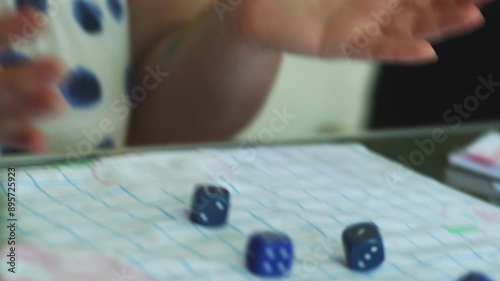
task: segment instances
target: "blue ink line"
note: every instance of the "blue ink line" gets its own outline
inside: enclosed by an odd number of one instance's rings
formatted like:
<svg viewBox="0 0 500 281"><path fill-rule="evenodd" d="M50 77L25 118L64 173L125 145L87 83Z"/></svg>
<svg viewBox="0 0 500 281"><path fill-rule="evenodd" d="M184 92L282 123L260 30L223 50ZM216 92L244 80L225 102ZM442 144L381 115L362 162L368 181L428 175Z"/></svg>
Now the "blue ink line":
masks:
<svg viewBox="0 0 500 281"><path fill-rule="evenodd" d="M39 186L37 182L29 172L25 172L32 181L37 189L47 197L53 201L65 207L70 210L74 213L80 216L93 223L94 225L106 230L117 236L121 237L128 241L139 249L144 251L144 248L138 243L122 233L109 228L105 225L87 216L78 210L77 210L71 206L64 203L55 198L49 194Z"/></svg>

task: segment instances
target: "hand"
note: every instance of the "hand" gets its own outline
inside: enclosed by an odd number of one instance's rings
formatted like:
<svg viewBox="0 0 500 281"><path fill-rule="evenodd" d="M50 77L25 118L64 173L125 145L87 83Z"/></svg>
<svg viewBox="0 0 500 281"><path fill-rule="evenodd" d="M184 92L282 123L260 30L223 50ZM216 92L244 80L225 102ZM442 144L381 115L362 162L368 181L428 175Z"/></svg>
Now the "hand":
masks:
<svg viewBox="0 0 500 281"><path fill-rule="evenodd" d="M35 152L43 152L46 146L43 135L32 125L34 120L54 111L63 103L53 88L53 84L59 82L63 76L62 66L55 58L44 58L30 60L12 56L13 52L10 48L12 38L27 40L23 36L23 31L26 21L34 23L36 14L30 10L25 10L18 13L0 16L0 58L3 62L0 67L0 144L20 149L24 149Z"/></svg>
<svg viewBox="0 0 500 281"><path fill-rule="evenodd" d="M233 15L232 19L235 29L242 38L261 47L329 58L344 57L348 58L377 60L390 63L426 63L436 60L436 53L431 45L433 41L442 40L470 32L482 26L484 21L479 7L491 1L485 0L251 0L242 2Z"/></svg>

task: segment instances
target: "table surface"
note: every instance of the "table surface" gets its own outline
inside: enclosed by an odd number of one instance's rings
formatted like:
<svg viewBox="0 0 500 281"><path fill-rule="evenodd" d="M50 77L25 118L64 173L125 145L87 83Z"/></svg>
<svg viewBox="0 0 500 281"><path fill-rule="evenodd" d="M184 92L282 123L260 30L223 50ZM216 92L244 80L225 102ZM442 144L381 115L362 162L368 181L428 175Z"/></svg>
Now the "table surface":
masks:
<svg viewBox="0 0 500 281"><path fill-rule="evenodd" d="M445 180L445 170L448 165L448 156L452 151L460 149L469 144L486 132L494 130L500 131L500 122L495 123L480 123L464 126L458 128L450 127L442 127L436 126L417 129L403 130L396 130L367 133L358 137L353 137L340 140L343 141L355 141L363 143L369 149L390 159L401 163L401 158L408 162L411 168L420 173L442 182ZM419 166L411 164L410 155L416 151L423 152L415 142L424 142L424 140L432 141L436 147L434 152L425 155L424 163ZM437 143L432 140L433 132L439 131L443 130L446 140L442 143Z"/></svg>

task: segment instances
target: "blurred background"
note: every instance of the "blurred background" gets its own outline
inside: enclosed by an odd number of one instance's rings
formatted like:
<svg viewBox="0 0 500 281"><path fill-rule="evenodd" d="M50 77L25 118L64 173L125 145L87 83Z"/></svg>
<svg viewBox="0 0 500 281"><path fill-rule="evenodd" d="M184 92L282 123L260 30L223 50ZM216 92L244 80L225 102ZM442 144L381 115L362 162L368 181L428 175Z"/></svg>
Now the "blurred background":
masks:
<svg viewBox="0 0 500 281"><path fill-rule="evenodd" d="M341 61L329 62L298 56L287 55L280 73L267 103L256 120L241 134L240 138L251 140L268 137L271 127L270 123L276 115L276 111L289 113L295 116L283 129L273 131L274 140L301 139L332 134L347 134L359 132L366 126L367 111L369 107L368 98L379 66L367 63Z"/></svg>

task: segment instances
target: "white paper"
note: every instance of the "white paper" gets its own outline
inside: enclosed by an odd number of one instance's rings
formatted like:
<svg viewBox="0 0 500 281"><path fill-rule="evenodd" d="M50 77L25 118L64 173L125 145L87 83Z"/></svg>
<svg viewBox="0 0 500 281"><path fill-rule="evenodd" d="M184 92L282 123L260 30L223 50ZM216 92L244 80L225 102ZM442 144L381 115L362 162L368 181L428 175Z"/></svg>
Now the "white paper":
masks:
<svg viewBox="0 0 500 281"><path fill-rule="evenodd" d="M256 231L271 230L285 232L291 236L296 253L290 280L454 280L469 271L483 271L493 278L500 279L500 209L459 192L430 179L408 171L403 167L377 155L358 145L322 145L237 149L204 149L189 151L136 154L103 159L80 166L50 166L17 169L17 213L18 221L17 273L5 275L6 280L91 280L114 281L168 280L263 280L249 273L244 265L245 249L248 237ZM379 226L385 246L386 260L379 268L367 273L357 273L345 267L341 239L342 231L347 225L370 220ZM186 215L195 185L204 182L222 185L232 193L228 223L224 228L212 229L191 224ZM7 272L7 264L2 262L1 274ZM1 179L6 191L6 178Z"/></svg>

